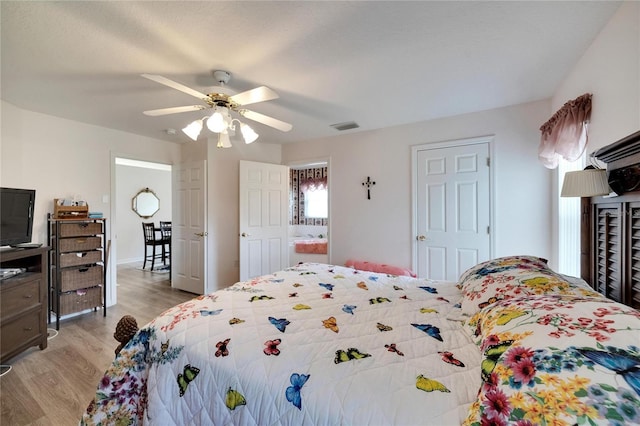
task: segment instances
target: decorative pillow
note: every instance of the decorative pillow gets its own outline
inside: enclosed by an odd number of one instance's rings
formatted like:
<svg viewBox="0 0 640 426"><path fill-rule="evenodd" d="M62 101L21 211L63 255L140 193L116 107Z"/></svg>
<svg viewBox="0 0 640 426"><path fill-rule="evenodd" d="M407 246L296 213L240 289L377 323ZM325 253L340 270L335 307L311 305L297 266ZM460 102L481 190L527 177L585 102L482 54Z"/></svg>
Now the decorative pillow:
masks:
<svg viewBox="0 0 640 426"><path fill-rule="evenodd" d="M395 266L385 264L363 261L358 261L349 259L345 264L345 266L364 271L380 273L384 273L392 275L410 276L415 278L416 274L411 270Z"/></svg>
<svg viewBox="0 0 640 426"><path fill-rule="evenodd" d="M473 279L492 273L515 269L548 268L547 264L548 260L543 258L526 255L518 255L514 256L501 257L483 262L470 268L461 275L459 279L459 286L462 290L466 280Z"/></svg>
<svg viewBox="0 0 640 426"><path fill-rule="evenodd" d="M461 305L462 313L468 315L473 315L483 308L499 301L521 296L548 294L584 295L584 291L588 290L579 291L579 287L571 283L548 267L545 259L529 256L511 256L480 263L462 274L459 284L463 297Z"/></svg>

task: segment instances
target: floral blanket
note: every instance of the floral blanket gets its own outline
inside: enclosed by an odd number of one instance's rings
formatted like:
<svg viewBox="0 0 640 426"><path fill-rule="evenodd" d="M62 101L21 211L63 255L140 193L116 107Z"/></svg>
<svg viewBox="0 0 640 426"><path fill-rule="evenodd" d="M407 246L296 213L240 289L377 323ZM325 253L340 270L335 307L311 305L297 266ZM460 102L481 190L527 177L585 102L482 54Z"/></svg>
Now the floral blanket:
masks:
<svg viewBox="0 0 640 426"><path fill-rule="evenodd" d="M619 425L640 424L640 312L605 298L549 294L514 298L501 301L477 314L469 323L474 326L483 356L481 367L483 383L477 400L473 405L464 425L585 425L608 424Z"/></svg>
<svg viewBox="0 0 640 426"><path fill-rule="evenodd" d="M446 319L456 311L461 294L455 283L359 271L350 268L318 264L302 264L292 268L235 285L174 307L144 326L114 360L99 384L95 397L81 420L86 425L126 424L186 424L335 425L339 424L460 425L467 415L481 384L481 353L460 322Z"/></svg>

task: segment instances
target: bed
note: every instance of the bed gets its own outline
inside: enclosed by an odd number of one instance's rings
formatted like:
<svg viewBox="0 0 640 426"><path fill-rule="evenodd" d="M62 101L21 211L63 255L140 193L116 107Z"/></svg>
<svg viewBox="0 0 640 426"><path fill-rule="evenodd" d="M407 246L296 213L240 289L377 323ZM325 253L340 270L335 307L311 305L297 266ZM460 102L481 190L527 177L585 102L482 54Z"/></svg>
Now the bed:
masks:
<svg viewBox="0 0 640 426"><path fill-rule="evenodd" d="M377 425L621 424L640 423L640 312L606 298L591 290L583 281L552 272L544 259L530 256L511 256L484 262L466 271L456 283L369 272L327 264L305 263L204 295L172 308L141 328L117 355L97 387L96 393L80 424L250 424Z"/></svg>

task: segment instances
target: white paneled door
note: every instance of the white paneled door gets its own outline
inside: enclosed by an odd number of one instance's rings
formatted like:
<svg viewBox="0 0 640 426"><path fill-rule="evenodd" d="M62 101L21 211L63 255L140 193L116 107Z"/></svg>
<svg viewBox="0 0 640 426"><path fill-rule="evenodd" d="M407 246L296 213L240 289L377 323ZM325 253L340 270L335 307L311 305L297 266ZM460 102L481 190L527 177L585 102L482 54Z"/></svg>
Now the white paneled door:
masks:
<svg viewBox="0 0 640 426"><path fill-rule="evenodd" d="M207 231L206 196L207 192L206 161L196 161L179 165L173 168L172 178L173 190L172 227L172 264L171 268L172 280L172 287L196 294L204 294L206 290L206 252L207 248L206 239Z"/></svg>
<svg viewBox="0 0 640 426"><path fill-rule="evenodd" d="M288 266L288 215L289 167L280 165L247 161L240 161L239 244L240 250L240 280L243 281L283 269Z"/></svg>
<svg viewBox="0 0 640 426"><path fill-rule="evenodd" d="M416 271L419 277L456 281L467 268L490 258L490 207L489 138L480 138L464 141L444 147L429 149L425 147L414 151L416 208L414 222L415 235Z"/></svg>

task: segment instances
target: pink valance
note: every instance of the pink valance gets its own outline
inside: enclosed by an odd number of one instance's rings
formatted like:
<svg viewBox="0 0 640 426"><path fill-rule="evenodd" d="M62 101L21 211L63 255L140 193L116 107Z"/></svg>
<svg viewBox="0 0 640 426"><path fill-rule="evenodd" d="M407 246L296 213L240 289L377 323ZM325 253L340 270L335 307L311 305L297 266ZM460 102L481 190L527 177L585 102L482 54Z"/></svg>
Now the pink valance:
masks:
<svg viewBox="0 0 640 426"><path fill-rule="evenodd" d="M552 169L557 167L561 157L569 161L576 161L583 153L586 147L588 139L588 125L590 121L592 94L588 93L566 103L545 123L540 127L541 135L541 142L539 148L539 158L545 167Z"/></svg>
<svg viewBox="0 0 640 426"><path fill-rule="evenodd" d="M307 191L322 190L327 188L327 177L311 177L301 181L300 186L301 191L305 192Z"/></svg>

